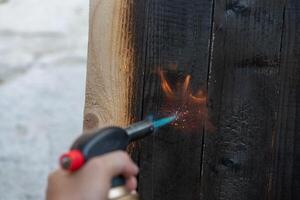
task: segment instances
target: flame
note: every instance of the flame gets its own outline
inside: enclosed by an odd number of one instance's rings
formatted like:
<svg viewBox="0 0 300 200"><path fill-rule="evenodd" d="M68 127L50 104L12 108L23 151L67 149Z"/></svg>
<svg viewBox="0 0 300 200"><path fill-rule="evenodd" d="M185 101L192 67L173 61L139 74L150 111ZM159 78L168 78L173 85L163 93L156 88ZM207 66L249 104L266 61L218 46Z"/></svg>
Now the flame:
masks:
<svg viewBox="0 0 300 200"><path fill-rule="evenodd" d="M165 74L161 71L159 71L159 74L161 79L162 85L161 83L162 88L166 95L170 98L173 96L174 96L174 94L164 75Z"/></svg>
<svg viewBox="0 0 300 200"><path fill-rule="evenodd" d="M213 129L212 124L208 121L207 100L207 95L205 91L199 89L194 93L191 88L191 75L186 75L182 83L177 81L175 86L171 86L167 79L164 71L159 71L159 74L161 82L161 88L165 95L164 102L161 109L160 114L165 115L169 115L176 114L177 118L173 125L177 128L191 131L197 129L201 128L205 123L205 129Z"/></svg>
<svg viewBox="0 0 300 200"><path fill-rule="evenodd" d="M188 91L190 83L191 76L189 75L187 76L186 77L183 84L182 91L182 95L183 97L187 95L188 93Z"/></svg>

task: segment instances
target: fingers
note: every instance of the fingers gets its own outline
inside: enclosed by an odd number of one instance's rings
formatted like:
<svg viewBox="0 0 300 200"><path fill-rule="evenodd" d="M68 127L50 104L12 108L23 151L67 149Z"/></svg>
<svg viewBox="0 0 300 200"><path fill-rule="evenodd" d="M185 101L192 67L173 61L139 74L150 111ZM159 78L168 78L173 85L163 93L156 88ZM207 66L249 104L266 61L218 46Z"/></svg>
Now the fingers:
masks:
<svg viewBox="0 0 300 200"><path fill-rule="evenodd" d="M138 168L127 153L122 151L116 151L118 152L109 153L105 155L98 157L96 157L92 159L86 164L85 169L87 173L91 173L93 170L93 174L97 174L103 178L105 178L109 181L111 181L113 177L115 177L119 175L123 175L125 177L126 181L126 187L130 190L135 190L137 186L137 181L135 177L138 173L139 169Z"/></svg>
<svg viewBox="0 0 300 200"><path fill-rule="evenodd" d="M74 197L82 196L82 199L106 199L107 195L107 192L111 186L111 182L113 178L119 175L123 175L126 180L126 187L131 191L135 190L137 186L136 176L138 172L138 168L131 159L128 154L124 152L119 151L117 152L109 153L100 157L96 157L88 161L84 167L78 171L70 173L61 169L57 170L49 176L48 181L47 195L47 200L62 199L74 199Z"/></svg>
<svg viewBox="0 0 300 200"><path fill-rule="evenodd" d="M138 172L138 168L131 159L127 153L121 151L117 151L119 152L110 153L99 158L99 162L103 163L101 164L106 167L107 171L108 174L113 177L120 175L122 175L127 178L131 177L132 176L136 176Z"/></svg>
<svg viewBox="0 0 300 200"><path fill-rule="evenodd" d="M131 176L133 177L129 177L126 182L126 186L128 189L128 190L132 191L136 189L137 187L137 180L135 176Z"/></svg>

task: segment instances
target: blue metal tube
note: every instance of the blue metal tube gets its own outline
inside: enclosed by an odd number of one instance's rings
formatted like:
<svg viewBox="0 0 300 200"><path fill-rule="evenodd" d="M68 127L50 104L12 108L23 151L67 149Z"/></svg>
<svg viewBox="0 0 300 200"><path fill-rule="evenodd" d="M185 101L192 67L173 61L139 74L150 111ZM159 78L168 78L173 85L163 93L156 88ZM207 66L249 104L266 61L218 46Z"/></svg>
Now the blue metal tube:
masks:
<svg viewBox="0 0 300 200"><path fill-rule="evenodd" d="M136 139L142 138L149 134L153 133L155 130L172 122L176 119L176 115L173 116L164 118L155 121L151 120L146 120L142 121L132 124L128 127L125 129L131 141L138 140Z"/></svg>
<svg viewBox="0 0 300 200"><path fill-rule="evenodd" d="M164 118L154 121L153 120L153 125L155 129L158 128L159 128L173 122L176 118L175 114L174 116Z"/></svg>

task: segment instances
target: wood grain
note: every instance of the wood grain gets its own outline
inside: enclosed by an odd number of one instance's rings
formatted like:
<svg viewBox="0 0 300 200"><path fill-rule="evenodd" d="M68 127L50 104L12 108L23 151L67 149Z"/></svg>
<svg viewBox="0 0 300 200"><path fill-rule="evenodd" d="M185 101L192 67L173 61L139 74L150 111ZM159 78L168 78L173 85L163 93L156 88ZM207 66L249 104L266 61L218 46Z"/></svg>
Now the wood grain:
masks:
<svg viewBox="0 0 300 200"><path fill-rule="evenodd" d="M133 1L129 0L90 0L90 13L88 59L86 90L86 97L84 125L85 132L102 126L113 125L123 126L133 121L135 117L140 115L140 105L138 97L141 95L142 89L140 85L143 79L141 75L140 68L135 68L135 53L133 16Z"/></svg>
<svg viewBox="0 0 300 200"><path fill-rule="evenodd" d="M158 75L158 70L165 70L168 77L171 82L181 80L188 74L192 74L192 87L197 88L202 87L206 88L208 63L209 42L211 23L211 13L212 1L194 0L189 1L181 0L147 0L138 2L136 6L140 8L136 20L143 28L137 34L137 48L138 46L137 55L141 63L145 68L143 106L143 116L160 113L164 103L164 95L161 88L161 82ZM199 120L198 129L188 133L181 130L177 130L172 128L165 128L157 132L154 136L147 138L142 141L139 150L139 164L141 169L139 179L139 193L142 200L164 200L173 199L188 200L200 198L200 181L203 127Z"/></svg>
<svg viewBox="0 0 300 200"><path fill-rule="evenodd" d="M281 42L283 27L283 20L285 4L285 0L243 1L226 1L216 0L215 4L214 13L213 44L209 83L209 107L211 118L218 130L214 133L205 133L202 187L202 199L228 199L235 200L269 199L271 186L273 155L275 148L272 141L277 136L276 123L278 119L278 108L280 100L279 90L280 80L280 64Z"/></svg>
<svg viewBox="0 0 300 200"><path fill-rule="evenodd" d="M272 188L269 199L280 200L286 199L289 200L294 200L299 199L300 193L300 122L300 56L300 26L299 22L300 16L300 2L296 0L287 0L284 25L284 31L282 43L282 56L280 70L280 88L279 92L280 96L280 103L278 109L278 116L276 124L276 138L274 138L274 160L272 182Z"/></svg>

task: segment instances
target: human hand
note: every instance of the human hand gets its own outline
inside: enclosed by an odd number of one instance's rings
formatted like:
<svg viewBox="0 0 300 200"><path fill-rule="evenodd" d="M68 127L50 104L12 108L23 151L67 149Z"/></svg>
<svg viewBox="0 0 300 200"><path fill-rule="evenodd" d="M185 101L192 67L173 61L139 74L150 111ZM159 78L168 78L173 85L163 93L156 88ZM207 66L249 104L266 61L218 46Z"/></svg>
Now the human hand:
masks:
<svg viewBox="0 0 300 200"><path fill-rule="evenodd" d="M136 176L138 172L138 168L133 162L127 153L119 151L117 152L109 153L99 157L96 157L90 160L78 171L71 173L62 169L58 169L51 174L48 179L47 195L47 200L107 200L109 190L111 186L111 182L113 177L120 175L124 176L126 180L126 187L131 191L136 190L137 183Z"/></svg>

